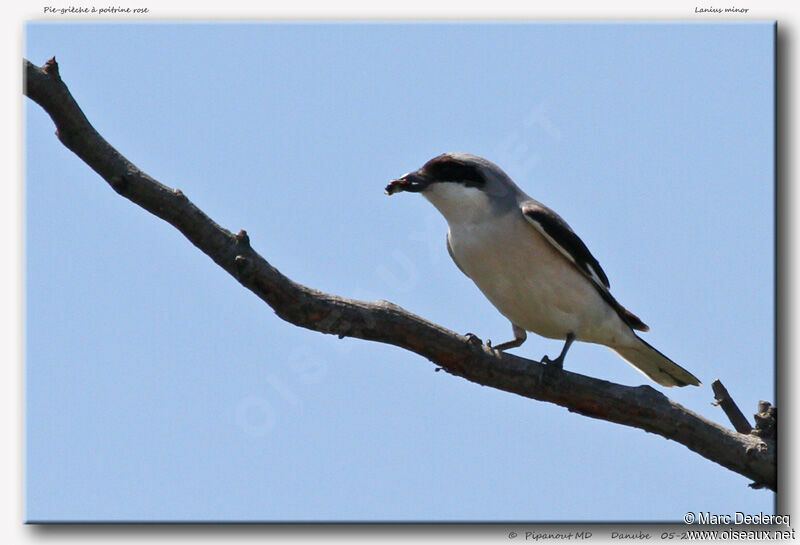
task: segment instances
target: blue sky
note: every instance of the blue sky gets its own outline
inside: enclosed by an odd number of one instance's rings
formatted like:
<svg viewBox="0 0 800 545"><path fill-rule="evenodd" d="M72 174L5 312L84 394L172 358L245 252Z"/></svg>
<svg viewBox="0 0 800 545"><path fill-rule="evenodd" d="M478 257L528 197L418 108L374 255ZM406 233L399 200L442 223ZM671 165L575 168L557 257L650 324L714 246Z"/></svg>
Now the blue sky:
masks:
<svg viewBox="0 0 800 545"><path fill-rule="evenodd" d="M419 195L384 196L385 183L444 151L470 151L501 165L527 193L558 211L589 246L610 278L613 294L652 327L645 339L702 379L703 387L664 390L672 399L717 422L728 424L720 409L712 406L711 380L721 379L748 416L761 398L774 402L773 335L773 28L772 24L563 23L541 24L34 24L26 26L24 55L38 65L55 54L63 77L90 120L112 145L150 175L184 193L226 229L247 229L254 248L286 275L306 285L348 297L389 300L449 328L502 342L511 334L509 325L450 261L444 245L445 221ZM168 225L121 198L54 138L52 121L28 100L25 105L25 519L34 520L378 520L678 521L686 511L773 512L773 494L748 489L746 479L656 435L595 420L436 372L430 362L396 347L317 334L285 323ZM603 346L576 344L565 363L570 370L632 386L647 380ZM560 343L533 336L514 353L533 358L558 353Z"/></svg>

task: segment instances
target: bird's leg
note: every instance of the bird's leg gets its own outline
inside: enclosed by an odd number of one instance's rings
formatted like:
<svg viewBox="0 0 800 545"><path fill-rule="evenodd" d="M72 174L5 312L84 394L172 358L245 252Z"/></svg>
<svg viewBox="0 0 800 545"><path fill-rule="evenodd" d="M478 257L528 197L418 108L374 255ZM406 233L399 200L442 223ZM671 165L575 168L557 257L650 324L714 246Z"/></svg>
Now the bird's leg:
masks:
<svg viewBox="0 0 800 545"><path fill-rule="evenodd" d="M552 365L563 369L563 362L566 354L569 348L575 339L575 335L572 333L568 333L566 339L564 346L559 356L554 360L550 360L547 355L543 356L541 363L548 365Z"/></svg>
<svg viewBox="0 0 800 545"><path fill-rule="evenodd" d="M527 337L526 331L522 328L512 323L512 328L514 335L514 339L496 346L492 347L490 341L487 341L487 345L492 348L499 351L503 351L511 348L515 348L519 346L524 343Z"/></svg>

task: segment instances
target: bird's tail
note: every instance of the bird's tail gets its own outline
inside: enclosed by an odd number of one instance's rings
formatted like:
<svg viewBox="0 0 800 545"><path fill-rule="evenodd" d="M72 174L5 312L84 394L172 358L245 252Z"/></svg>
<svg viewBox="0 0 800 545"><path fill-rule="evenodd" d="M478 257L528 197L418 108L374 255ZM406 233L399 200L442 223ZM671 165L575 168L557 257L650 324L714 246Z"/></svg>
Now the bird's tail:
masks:
<svg viewBox="0 0 800 545"><path fill-rule="evenodd" d="M652 380L663 386L675 386L700 385L700 381L688 371L675 363L645 341L636 336L637 342L630 346L611 348L624 359Z"/></svg>

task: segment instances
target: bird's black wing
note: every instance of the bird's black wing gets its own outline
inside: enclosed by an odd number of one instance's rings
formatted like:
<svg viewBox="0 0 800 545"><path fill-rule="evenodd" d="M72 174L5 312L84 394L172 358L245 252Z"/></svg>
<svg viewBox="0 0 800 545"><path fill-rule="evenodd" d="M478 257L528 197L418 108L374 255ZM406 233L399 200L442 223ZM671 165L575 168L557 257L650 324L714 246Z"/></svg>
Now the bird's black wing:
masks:
<svg viewBox="0 0 800 545"><path fill-rule="evenodd" d="M582 241L559 215L540 203L531 200L522 203L521 210L526 220L555 248L581 272L595 287L603 299L613 307L622 320L633 329L646 331L650 328L635 315L623 307L611 294L609 290L610 286L609 280L600 265Z"/></svg>
<svg viewBox="0 0 800 545"><path fill-rule="evenodd" d="M582 241L559 215L540 203L532 201L528 201L522 204L521 209L524 216L553 246L591 280L607 289L610 287L609 280L600 265Z"/></svg>

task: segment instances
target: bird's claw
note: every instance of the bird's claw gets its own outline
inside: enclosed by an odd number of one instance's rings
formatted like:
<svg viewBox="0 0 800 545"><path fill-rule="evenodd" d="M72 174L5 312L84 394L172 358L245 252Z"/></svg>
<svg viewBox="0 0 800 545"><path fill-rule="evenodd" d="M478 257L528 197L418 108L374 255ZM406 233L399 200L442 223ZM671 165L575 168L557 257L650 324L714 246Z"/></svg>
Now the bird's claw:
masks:
<svg viewBox="0 0 800 545"><path fill-rule="evenodd" d="M470 332L469 332L465 334L465 336L467 338L467 342L473 345L479 346L483 345L481 339L474 334Z"/></svg>
<svg viewBox="0 0 800 545"><path fill-rule="evenodd" d="M545 354L542 358L540 363L544 365L551 366L561 369L563 369L563 359L559 358L552 360Z"/></svg>

